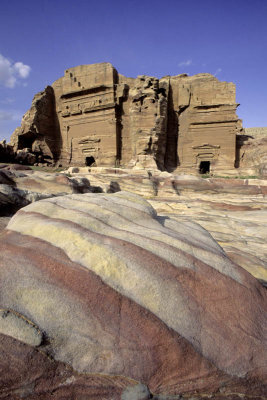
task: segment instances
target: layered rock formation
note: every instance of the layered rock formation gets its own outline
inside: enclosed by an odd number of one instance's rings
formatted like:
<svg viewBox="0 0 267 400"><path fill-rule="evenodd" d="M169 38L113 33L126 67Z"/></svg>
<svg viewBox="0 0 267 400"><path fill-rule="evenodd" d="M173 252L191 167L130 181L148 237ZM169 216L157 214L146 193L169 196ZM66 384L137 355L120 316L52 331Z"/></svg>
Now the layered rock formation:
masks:
<svg viewBox="0 0 267 400"><path fill-rule="evenodd" d="M8 166L0 166L0 217L5 216L9 216L13 214L19 209L33 202L46 198L74 193L98 192L103 190L101 188L92 186L87 178L70 178L62 174L56 173L47 173L39 171L34 171L29 168L26 170L22 169L16 170L16 165L14 163L11 168ZM17 167L22 167L19 164Z"/></svg>
<svg viewBox="0 0 267 400"><path fill-rule="evenodd" d="M188 221L192 220L197 222L208 230L224 249L229 256L263 283L267 285L267 255L266 250L267 214L266 202L267 186L266 180L254 179L238 179L210 178L206 179L185 175L178 175L157 171L152 172L143 170L134 169L91 168L90 174L87 167L80 168L72 167L66 172L56 173L37 171L32 171L29 167L14 164L0 166L0 230L8 223L9 217L20 208L36 200L72 193L97 193L101 192L110 193L126 190L141 195L147 199L159 213Z"/></svg>
<svg viewBox="0 0 267 400"><path fill-rule="evenodd" d="M56 400L66 392L94 399L127 399L128 386L133 386L133 380L147 384L152 392L166 395L191 394L205 398L205 394L217 393L218 398L232 398L232 393L239 393L244 399L253 395L255 399L264 394L266 378L265 342L266 338L266 291L252 276L232 262L208 233L196 223L178 222L170 218L156 216L155 210L144 200L135 194L121 192L113 195L101 194L71 195L39 201L22 209L14 216L1 236L0 246L1 318L0 326L2 351L0 358L5 397L34 399L41 395L47 400L52 394ZM149 392L143 391L144 398L149 398Z"/></svg>
<svg viewBox="0 0 267 400"><path fill-rule="evenodd" d="M105 192L115 192L119 190L127 190L143 196L148 200L159 213L183 220L194 221L198 223L208 230L224 249L228 255L267 286L267 254L266 247L267 225L267 208L266 204L267 186L267 181L263 179L257 179L203 178L190 175L177 175L164 172L154 171L152 175L151 171L98 168L92 168L90 174L87 168L72 168L68 170L69 175L76 179L86 177L91 185L100 188Z"/></svg>
<svg viewBox="0 0 267 400"><path fill-rule="evenodd" d="M235 158L236 134L241 129L236 112L235 87L233 83L221 82L211 74L200 74L190 77L185 74L172 77L168 76L161 79L141 75L135 79L121 76L109 62L101 64L85 65L66 70L64 76L35 96L31 108L23 118L21 127L14 132L11 141L15 149L29 148L42 160L49 160L65 165L86 165L127 166L141 165L145 167L172 170L177 168L203 172L234 168Z"/></svg>

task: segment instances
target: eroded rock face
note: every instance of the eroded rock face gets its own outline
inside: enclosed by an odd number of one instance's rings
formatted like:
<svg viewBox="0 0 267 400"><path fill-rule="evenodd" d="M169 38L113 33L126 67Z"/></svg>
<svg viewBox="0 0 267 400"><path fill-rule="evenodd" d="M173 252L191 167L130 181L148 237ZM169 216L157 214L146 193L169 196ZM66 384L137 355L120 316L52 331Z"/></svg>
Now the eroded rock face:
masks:
<svg viewBox="0 0 267 400"><path fill-rule="evenodd" d="M55 109L55 100L53 88L49 86L43 91L35 95L30 109L25 114L22 119L21 126L15 130L11 138L10 144L13 146L14 152L17 152L17 160L23 162L23 157L19 152L24 150L24 154L28 148L29 149L28 153L33 152L35 158L32 157L27 159L25 163L32 164L39 161L44 162L50 162L55 161L58 159L61 146L61 141L58 127L57 116Z"/></svg>
<svg viewBox="0 0 267 400"><path fill-rule="evenodd" d="M237 160L238 166L245 174L249 174L253 175L260 176L267 178L267 128L246 128L243 135L237 135Z"/></svg>
<svg viewBox="0 0 267 400"><path fill-rule="evenodd" d="M2 308L18 314L32 323L45 338L37 348L41 353L34 353L31 360L47 354L59 363L63 362L79 373L123 376L146 384L152 393L172 394L187 393L213 393L219 390L229 393L238 387L238 393L258 395L264 392L264 383L266 376L265 342L266 316L266 291L252 276L232 262L209 234L198 225L191 222L179 222L163 216L158 218L152 206L139 196L124 192L113 194L94 194L72 195L39 201L20 210L12 219L1 235L0 246L1 257L0 262L0 304ZM129 393L124 383L120 393ZM13 351L12 343L6 353ZM10 384L6 383L6 391L10 390ZM107 399L118 398L108 394ZM5 359L0 358L1 364L6 363ZM111 376L110 381L116 386ZM17 353L18 358L24 356Z"/></svg>
<svg viewBox="0 0 267 400"><path fill-rule="evenodd" d="M23 118L21 127L14 132L12 139L15 150L30 147L39 158L67 165L142 166L162 169L173 170L177 168L204 172L207 170L214 171L234 168L236 141L236 133L240 131L240 125L236 114L235 87L233 83L221 82L211 74L200 74L190 77L185 74L172 77L168 76L160 79L142 75L134 79L121 76L109 62L100 64L84 65L66 70L64 76L35 96L31 108Z"/></svg>

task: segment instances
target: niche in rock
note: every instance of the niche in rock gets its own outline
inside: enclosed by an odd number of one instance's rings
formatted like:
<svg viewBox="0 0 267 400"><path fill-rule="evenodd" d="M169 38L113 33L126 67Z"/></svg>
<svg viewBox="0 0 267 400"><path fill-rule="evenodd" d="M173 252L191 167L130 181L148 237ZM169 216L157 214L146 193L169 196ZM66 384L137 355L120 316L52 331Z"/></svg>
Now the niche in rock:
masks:
<svg viewBox="0 0 267 400"><path fill-rule="evenodd" d="M95 158L92 156L88 156L87 158L86 156L85 162L86 166L93 166L91 165L95 164Z"/></svg>
<svg viewBox="0 0 267 400"><path fill-rule="evenodd" d="M210 172L210 161L201 161L199 167L199 173L201 174L205 174Z"/></svg>

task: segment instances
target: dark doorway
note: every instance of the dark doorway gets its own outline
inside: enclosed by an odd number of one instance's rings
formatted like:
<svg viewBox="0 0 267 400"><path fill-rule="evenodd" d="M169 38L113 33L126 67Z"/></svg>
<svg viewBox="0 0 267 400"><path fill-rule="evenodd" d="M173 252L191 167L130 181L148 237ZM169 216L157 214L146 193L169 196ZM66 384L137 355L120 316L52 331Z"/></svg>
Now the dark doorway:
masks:
<svg viewBox="0 0 267 400"><path fill-rule="evenodd" d="M205 174L210 172L210 161L201 161L199 167L199 173L201 174Z"/></svg>
<svg viewBox="0 0 267 400"><path fill-rule="evenodd" d="M93 166L91 165L95 164L95 160L93 156L89 156L88 158L87 156L85 162L86 166Z"/></svg>

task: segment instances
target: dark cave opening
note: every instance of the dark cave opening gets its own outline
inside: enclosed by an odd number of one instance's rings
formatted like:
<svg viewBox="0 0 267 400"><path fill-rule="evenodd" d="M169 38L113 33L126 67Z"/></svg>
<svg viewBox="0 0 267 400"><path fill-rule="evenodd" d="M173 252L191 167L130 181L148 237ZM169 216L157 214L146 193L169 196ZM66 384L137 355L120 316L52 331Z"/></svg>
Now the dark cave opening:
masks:
<svg viewBox="0 0 267 400"><path fill-rule="evenodd" d="M201 161L199 167L199 173L201 174L205 174L210 172L210 161Z"/></svg>
<svg viewBox="0 0 267 400"><path fill-rule="evenodd" d="M90 157L86 157L85 162L86 166L92 166L95 162L95 158L92 156L88 156Z"/></svg>

